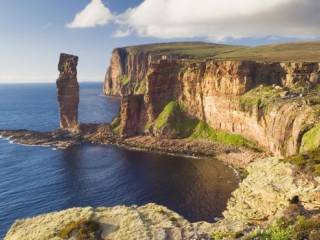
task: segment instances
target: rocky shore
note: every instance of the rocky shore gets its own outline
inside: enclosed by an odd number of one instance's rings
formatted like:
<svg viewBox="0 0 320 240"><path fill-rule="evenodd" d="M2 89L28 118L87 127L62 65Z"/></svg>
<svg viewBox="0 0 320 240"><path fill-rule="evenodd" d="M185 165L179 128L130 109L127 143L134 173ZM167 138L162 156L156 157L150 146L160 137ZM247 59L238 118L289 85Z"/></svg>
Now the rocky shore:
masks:
<svg viewBox="0 0 320 240"><path fill-rule="evenodd" d="M224 218L215 223L201 222L191 223L176 213L164 207L153 204L149 204L142 206L119 206L111 208L76 208L23 220L16 221L7 234L4 240L13 240L22 239L26 240L39 239L54 239L58 240L65 239L115 239L119 240L136 239L146 240L155 239L159 240L210 239L256 239L251 237L260 234L262 230L275 223L279 218L289 216L293 219L303 216L314 220L320 213L319 207L320 201L320 179L301 174L293 165L283 162L277 158L268 158L255 161L247 166L248 175L232 195L226 210L223 214ZM301 202L292 204L290 200L296 196L301 197Z"/></svg>
<svg viewBox="0 0 320 240"><path fill-rule="evenodd" d="M107 124L100 125L98 124L80 124L77 132L71 132L60 129L50 132L41 132L25 130L0 130L0 136L16 144L34 146L49 147L63 150L77 145L86 144L112 144L121 147L135 150L157 152L167 154L182 155L192 157L211 157L223 161L236 168L243 168L256 159L268 156L270 154L243 147L237 147L225 144L198 139L166 139L153 136L140 136L128 138L123 138L114 133L111 126Z"/></svg>

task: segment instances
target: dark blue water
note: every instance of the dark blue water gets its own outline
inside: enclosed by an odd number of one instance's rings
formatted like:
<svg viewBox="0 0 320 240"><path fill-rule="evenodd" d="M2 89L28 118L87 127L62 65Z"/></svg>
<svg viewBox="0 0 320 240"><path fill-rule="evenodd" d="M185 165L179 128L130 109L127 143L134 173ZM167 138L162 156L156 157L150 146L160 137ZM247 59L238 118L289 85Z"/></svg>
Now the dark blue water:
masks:
<svg viewBox="0 0 320 240"><path fill-rule="evenodd" d="M146 203L153 202L164 205L178 212L191 221L205 220L211 221L220 216L231 193L237 185L237 180L232 170L221 163L214 160L204 159L196 159L125 150L112 146L84 145L67 150L59 150L55 151L49 148L31 147L10 144L3 138L0 142L0 238L2 238L14 220L53 211L79 206L112 206L120 204L130 205L134 204L141 205ZM32 84L30 85L0 85L0 129L17 129L50 130L58 127L58 115L56 99L55 84ZM117 114L119 107L118 99L108 98L101 95L101 83L81 84L80 118L82 122L109 122Z"/></svg>

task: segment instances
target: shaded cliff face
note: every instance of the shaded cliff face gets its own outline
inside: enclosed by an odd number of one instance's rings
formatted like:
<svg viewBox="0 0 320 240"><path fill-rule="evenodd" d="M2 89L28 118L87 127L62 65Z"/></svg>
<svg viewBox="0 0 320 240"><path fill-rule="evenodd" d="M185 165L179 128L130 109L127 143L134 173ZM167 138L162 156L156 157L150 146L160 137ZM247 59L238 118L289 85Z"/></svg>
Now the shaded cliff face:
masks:
<svg viewBox="0 0 320 240"><path fill-rule="evenodd" d="M143 97L143 95L130 95L132 96L127 96L122 98L121 103L121 108L118 129L119 127L119 132L120 136L125 137L130 137L135 136L143 132L146 121L146 112L145 105Z"/></svg>
<svg viewBox="0 0 320 240"><path fill-rule="evenodd" d="M78 58L79 57L65 54L61 54L59 62L58 69L60 73L59 77L56 82L57 86L57 95L59 104L60 114L60 128L72 131L77 129L78 125L78 116L79 94L79 86L77 80L77 70Z"/></svg>
<svg viewBox="0 0 320 240"><path fill-rule="evenodd" d="M143 93L144 84L143 80L144 80L148 70L148 64L149 54L144 52L135 53L132 49L120 48L114 50L112 54L111 63L106 75L104 89L105 94L110 95L127 95L135 93Z"/></svg>
<svg viewBox="0 0 320 240"><path fill-rule="evenodd" d="M269 62L245 61L231 61L217 60L195 61L183 59L171 60L164 60L154 59L145 53L128 53L127 49L118 49L113 52L112 61L106 79L105 93L130 97L136 94L143 94L144 121L136 124L148 125L152 123L160 114L169 101L178 100L182 105L186 115L206 122L213 128L241 135L256 142L278 156L285 156L294 154L303 150L305 135L319 123L320 100L318 88L320 81L320 62ZM121 114L122 122L126 122L130 118L125 114ZM141 131L136 134L146 133ZM130 125L135 126L131 121ZM143 129L140 125L139 130Z"/></svg>

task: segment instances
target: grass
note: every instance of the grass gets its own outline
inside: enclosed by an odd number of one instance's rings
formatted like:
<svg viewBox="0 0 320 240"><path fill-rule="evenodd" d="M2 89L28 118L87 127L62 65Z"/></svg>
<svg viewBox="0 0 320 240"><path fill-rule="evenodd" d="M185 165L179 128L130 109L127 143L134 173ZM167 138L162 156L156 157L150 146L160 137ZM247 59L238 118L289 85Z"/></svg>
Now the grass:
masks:
<svg viewBox="0 0 320 240"><path fill-rule="evenodd" d="M274 44L248 48L239 49L235 51L228 53L222 54L218 57L222 59L237 60L243 60L266 61L283 61L281 62L290 61L320 62L320 42L295 42L297 43Z"/></svg>
<svg viewBox="0 0 320 240"><path fill-rule="evenodd" d="M166 125L167 125L170 118L170 117L174 116L179 115L181 111L180 108L179 103L176 101L171 101L166 105L164 109L160 114L155 121L155 127L158 129L162 128Z"/></svg>
<svg viewBox="0 0 320 240"><path fill-rule="evenodd" d="M319 148L320 146L320 123L318 124L317 124L310 130L303 135L302 142L300 150L300 152L306 152L313 151Z"/></svg>
<svg viewBox="0 0 320 240"><path fill-rule="evenodd" d="M240 135L215 130L206 123L197 119L191 118L185 114L181 105L178 101L171 101L166 105L153 124L153 127L159 130L166 128L169 129L175 133L176 137L185 138L187 137L193 139L203 139L208 140L214 142L218 142L230 145L237 146L243 146L257 150L258 150L257 146L253 143L246 139ZM148 124L148 128L150 128L150 124Z"/></svg>
<svg viewBox="0 0 320 240"><path fill-rule="evenodd" d="M314 240L320 239L320 220L315 218L308 218L304 216L299 216L294 219L290 219L282 218L277 221L264 230L259 230L245 238L247 240L293 240L293 239L297 240L301 240L305 239Z"/></svg>
<svg viewBox="0 0 320 240"><path fill-rule="evenodd" d="M175 132L176 137L182 137L189 136L197 124L199 120L186 117L179 102L175 101L171 101L166 105L164 109L159 115L155 121L153 126L157 129L159 129L168 128Z"/></svg>
<svg viewBox="0 0 320 240"><path fill-rule="evenodd" d="M173 43L168 43L152 44L127 47L127 50L132 54L140 52L149 53L154 56L169 55L177 55L183 58L202 60L203 59L230 60L242 60L265 61L293 61L316 62L320 62L320 42L302 42L282 44L275 44L253 47L234 45L217 44L201 42L177 42Z"/></svg>
<svg viewBox="0 0 320 240"><path fill-rule="evenodd" d="M244 236L244 234L240 232L239 233L229 232L216 232L212 234L212 239L215 240L236 239L251 240L305 240L316 240L320 239L320 219L302 216L298 216L293 218L289 218L283 217L271 224L264 229L259 229Z"/></svg>
<svg viewBox="0 0 320 240"><path fill-rule="evenodd" d="M242 136L237 134L233 134L222 131L219 131L212 128L206 123L202 121L199 121L199 122L195 128L190 138L195 139L206 139L214 142L218 142L230 145L237 146L244 146L250 148L252 148L258 150L257 146L253 143L246 139Z"/></svg>
<svg viewBox="0 0 320 240"><path fill-rule="evenodd" d="M215 240L234 239L236 239L242 237L243 235L242 233L228 232L216 232L212 234L212 239Z"/></svg>
<svg viewBox="0 0 320 240"><path fill-rule="evenodd" d="M179 56L183 58L198 59L211 58L215 56L233 51L244 48L248 48L245 46L238 46L232 45L216 44L201 42L177 42L173 43L151 44L135 46L127 47L128 53L136 54L140 52L150 53L153 56L170 55L174 55Z"/></svg>
<svg viewBox="0 0 320 240"><path fill-rule="evenodd" d="M301 170L315 176L320 176L320 149L317 149L317 150L300 154L285 158L284 161L292 164L295 165Z"/></svg>
<svg viewBox="0 0 320 240"><path fill-rule="evenodd" d="M248 111L250 111L255 108L263 109L265 110L269 104L273 103L281 97L280 94L284 91L280 88L276 88L272 86L260 86L258 87L253 89L241 96L240 97L240 104L243 110Z"/></svg>
<svg viewBox="0 0 320 240"><path fill-rule="evenodd" d="M144 94L146 91L147 79L145 78L143 79L141 80L143 81L138 81L136 84L135 88L134 89L134 94L138 95L140 94Z"/></svg>

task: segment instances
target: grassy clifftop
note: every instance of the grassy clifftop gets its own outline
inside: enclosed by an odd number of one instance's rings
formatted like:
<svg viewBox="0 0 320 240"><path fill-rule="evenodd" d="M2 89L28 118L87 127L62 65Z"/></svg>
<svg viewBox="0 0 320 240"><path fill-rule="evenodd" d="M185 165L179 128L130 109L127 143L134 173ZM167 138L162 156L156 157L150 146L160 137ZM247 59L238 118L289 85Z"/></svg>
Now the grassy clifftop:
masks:
<svg viewBox="0 0 320 240"><path fill-rule="evenodd" d="M142 52L149 53L154 56L165 55L174 55L199 60L206 59L229 60L244 60L267 61L295 61L316 62L320 62L320 42L302 42L282 44L276 44L253 47L234 45L217 44L201 42L177 42L171 43L152 44L128 47L126 48L129 52L134 53Z"/></svg>

